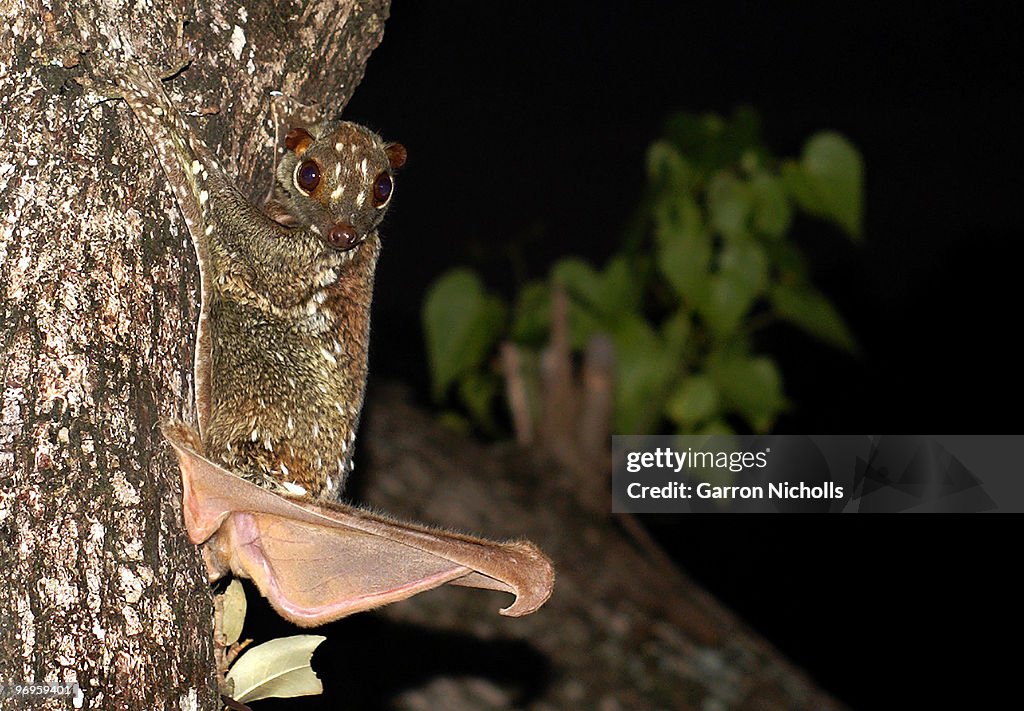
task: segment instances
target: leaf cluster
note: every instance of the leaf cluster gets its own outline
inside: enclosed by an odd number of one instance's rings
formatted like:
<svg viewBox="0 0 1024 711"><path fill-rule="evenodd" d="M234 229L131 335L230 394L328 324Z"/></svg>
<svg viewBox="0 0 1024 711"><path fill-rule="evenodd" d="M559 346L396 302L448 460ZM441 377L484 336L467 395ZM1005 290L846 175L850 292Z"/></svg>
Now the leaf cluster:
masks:
<svg viewBox="0 0 1024 711"><path fill-rule="evenodd" d="M571 345L579 353L594 334L606 334L616 345L614 431L619 434L648 433L666 429L685 434L730 432L740 426L764 433L787 406L779 365L770 355L755 351L755 330L775 320L786 320L829 345L854 353L858 345L834 305L811 281L806 259L792 237L792 226L799 214L833 223L855 242L862 236L864 167L859 151L838 132L821 132L808 139L799 158L774 158L762 142L756 114L740 109L729 120L715 115L678 114L668 119L663 138L651 144L646 155L647 188L620 249L600 268L572 255L554 263L547 278L523 284L510 303L488 291L475 271L453 268L433 284L424 302L423 317L434 395L439 402L453 394L473 423L487 431L496 430L492 414L502 386L493 355L501 340L510 340L535 359L550 337L552 290L563 289L568 298Z"/></svg>

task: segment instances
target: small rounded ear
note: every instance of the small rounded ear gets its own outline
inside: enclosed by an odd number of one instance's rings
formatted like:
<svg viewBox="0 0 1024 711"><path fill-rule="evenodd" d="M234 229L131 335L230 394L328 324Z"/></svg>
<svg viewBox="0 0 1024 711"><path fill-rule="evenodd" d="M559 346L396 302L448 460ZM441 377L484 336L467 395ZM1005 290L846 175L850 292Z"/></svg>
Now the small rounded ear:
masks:
<svg viewBox="0 0 1024 711"><path fill-rule="evenodd" d="M285 136L285 146L297 156L301 157L312 143L314 139L310 133L304 128L294 128Z"/></svg>
<svg viewBox="0 0 1024 711"><path fill-rule="evenodd" d="M298 219L291 212L284 203L279 200L271 198L265 202L263 208L264 213L270 218L279 224L286 227L293 227L298 225Z"/></svg>
<svg viewBox="0 0 1024 711"><path fill-rule="evenodd" d="M391 143L385 147L385 151L392 169L399 169L405 165L407 158L407 152L405 147L399 143Z"/></svg>

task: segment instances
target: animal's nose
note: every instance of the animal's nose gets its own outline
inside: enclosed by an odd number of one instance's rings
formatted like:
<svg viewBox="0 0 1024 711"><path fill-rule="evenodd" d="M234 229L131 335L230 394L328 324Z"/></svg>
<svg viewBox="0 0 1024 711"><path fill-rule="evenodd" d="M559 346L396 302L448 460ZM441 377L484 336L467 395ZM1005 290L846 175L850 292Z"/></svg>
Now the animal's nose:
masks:
<svg viewBox="0 0 1024 711"><path fill-rule="evenodd" d="M327 234L327 240L332 247L341 250L348 250L358 245L360 241L359 235L354 227L350 224L343 222L338 222L331 227Z"/></svg>

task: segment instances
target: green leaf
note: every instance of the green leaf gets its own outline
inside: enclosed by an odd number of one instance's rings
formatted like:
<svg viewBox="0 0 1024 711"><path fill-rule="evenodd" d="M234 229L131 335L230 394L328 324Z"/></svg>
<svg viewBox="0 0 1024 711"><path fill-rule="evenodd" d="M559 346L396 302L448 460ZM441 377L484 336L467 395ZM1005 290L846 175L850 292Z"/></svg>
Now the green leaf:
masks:
<svg viewBox="0 0 1024 711"><path fill-rule="evenodd" d="M494 399L498 394L500 381L493 373L474 371L465 374L459 381L459 397L469 411L473 421L485 430L492 433L496 431L491 408Z"/></svg>
<svg viewBox="0 0 1024 711"><path fill-rule="evenodd" d="M642 298L642 286L632 262L621 254L610 260L603 272L599 272L577 257L560 260L552 269L552 281L564 287L570 303L569 316L571 345L575 348L582 348L593 334L599 332L609 333L622 316L639 310Z"/></svg>
<svg viewBox="0 0 1024 711"><path fill-rule="evenodd" d="M689 159L699 171L706 174L739 162L744 154L752 151L763 154L764 150L760 134L760 123L757 114L748 108L740 108L727 120L715 114L698 115L683 113L672 115L666 123L666 136L684 157Z"/></svg>
<svg viewBox="0 0 1024 711"><path fill-rule="evenodd" d="M221 597L220 602L222 612L221 621L221 628L227 645L231 645L238 641L244 624L247 604L243 586L237 578L231 580Z"/></svg>
<svg viewBox="0 0 1024 711"><path fill-rule="evenodd" d="M741 180L729 172L721 171L714 176L709 186L707 198L708 202L709 220L712 227L728 240L741 240L749 235L748 221L751 213L752 203L750 188Z"/></svg>
<svg viewBox="0 0 1024 711"><path fill-rule="evenodd" d="M762 246L752 241L728 244L723 247L720 259L720 273L731 275L747 289L756 296L761 294L767 286L768 280L768 261L765 251Z"/></svg>
<svg viewBox="0 0 1024 711"><path fill-rule="evenodd" d="M726 128L726 123L721 117L714 114L696 114L681 112L671 115L666 122L665 134L682 155L690 156L705 172L711 164L721 161L718 149L721 137Z"/></svg>
<svg viewBox="0 0 1024 711"><path fill-rule="evenodd" d="M673 360L657 334L643 318L636 314L626 314L619 320L611 334L616 350L616 373L615 432L623 434L638 434L652 431L658 420L662 402L666 394L668 384L677 376L682 364L677 360Z"/></svg>
<svg viewBox="0 0 1024 711"><path fill-rule="evenodd" d="M862 234L864 175L863 159L855 147L840 134L832 132L823 132L815 135L806 143L800 164L789 163L784 167L783 176L788 188L804 209L812 214L834 221L853 238L859 238Z"/></svg>
<svg viewBox="0 0 1024 711"><path fill-rule="evenodd" d="M505 323L505 306L499 298L486 294L478 277L469 270L455 269L442 276L428 291L423 312L423 319L432 378L434 399L440 400L450 385L465 373L481 365L500 337Z"/></svg>
<svg viewBox="0 0 1024 711"><path fill-rule="evenodd" d="M689 313L681 309L666 319L661 328L661 336L667 352L672 359L682 361L692 349L691 337L692 333L692 324Z"/></svg>
<svg viewBox="0 0 1024 711"><path fill-rule="evenodd" d="M602 296L602 314L613 317L619 313L636 311L641 308L643 295L642 290L642 284L638 276L638 269L625 255L616 255L608 261L602 274L603 283Z"/></svg>
<svg viewBox="0 0 1024 711"><path fill-rule="evenodd" d="M684 379L680 386L670 398L666 404L666 413L674 422L685 427L690 428L719 414L720 410L720 401L718 389L713 380L705 375L694 375Z"/></svg>
<svg viewBox="0 0 1024 711"><path fill-rule="evenodd" d="M687 196L672 200L664 200L659 206L656 216L657 265L659 269L674 291L684 300L694 305L700 305L707 301L710 284L710 269L712 253L711 237L704 228L703 218L699 207L693 199Z"/></svg>
<svg viewBox="0 0 1024 711"><path fill-rule="evenodd" d="M608 320L624 312L634 311L639 308L642 295L638 281L629 261L624 255L618 255L609 261L603 272L599 272L583 261L577 258L568 258L558 261L552 271L552 277L555 282L564 286L569 296L576 302L587 309L601 321Z"/></svg>
<svg viewBox="0 0 1024 711"><path fill-rule="evenodd" d="M583 349L593 336L606 330L603 322L594 313L591 309L570 298L568 311L569 339L571 348L576 351Z"/></svg>
<svg viewBox="0 0 1024 711"><path fill-rule="evenodd" d="M656 189L671 192L688 192L692 189L697 179L690 164L679 152L676 148L666 141L656 141L648 148L647 157L647 171L650 182Z"/></svg>
<svg viewBox="0 0 1024 711"><path fill-rule="evenodd" d="M786 402L782 392L782 380L775 362L768 357L751 357L733 353L727 353L709 360L708 371L728 407L737 411L759 432L765 432L771 427L779 413L785 408Z"/></svg>
<svg viewBox="0 0 1024 711"><path fill-rule="evenodd" d="M768 263L763 247L752 241L725 244L720 258L721 266L719 273L713 276L711 282L710 298L702 311L713 333L720 339L727 337L734 333L753 304L766 287L768 278Z"/></svg>
<svg viewBox="0 0 1024 711"><path fill-rule="evenodd" d="M755 175L750 182L750 186L754 215L754 226L760 232L770 237L781 237L789 228L792 216L792 210L782 182L778 177L763 172Z"/></svg>
<svg viewBox="0 0 1024 711"><path fill-rule="evenodd" d="M524 285L517 296L514 312L512 330L512 338L518 343L538 346L546 342L550 326L551 306L550 289L547 283L536 281Z"/></svg>
<svg viewBox="0 0 1024 711"><path fill-rule="evenodd" d="M774 307L779 316L824 342L851 353L855 353L859 350L856 342L841 316L832 304L819 292L808 286L802 286L780 283L773 288L771 296Z"/></svg>
<svg viewBox="0 0 1024 711"><path fill-rule="evenodd" d="M589 264L581 259L574 257L569 257L558 261L552 269L551 274L553 282L565 288L567 294L577 302L594 311L599 311L603 300L602 290L603 286L603 280L598 272Z"/></svg>
<svg viewBox="0 0 1024 711"><path fill-rule="evenodd" d="M298 635L271 640L248 650L236 661L227 674L227 679L233 683L233 698L239 702L246 703L266 698L288 698L322 693L322 685L309 664L315 648L327 638L317 635Z"/></svg>
<svg viewBox="0 0 1024 711"><path fill-rule="evenodd" d="M715 274L711 280L708 302L701 311L715 337L721 340L733 334L737 329L744 315L750 307L754 300L749 291L735 276L727 274Z"/></svg>
<svg viewBox="0 0 1024 711"><path fill-rule="evenodd" d="M577 258L566 258L556 263L551 272L551 282L564 288L569 301L569 311L568 315L570 339L571 346L575 349L582 348L592 335L601 330L601 321L598 315L602 298L601 291L603 281L600 274L584 261Z"/></svg>

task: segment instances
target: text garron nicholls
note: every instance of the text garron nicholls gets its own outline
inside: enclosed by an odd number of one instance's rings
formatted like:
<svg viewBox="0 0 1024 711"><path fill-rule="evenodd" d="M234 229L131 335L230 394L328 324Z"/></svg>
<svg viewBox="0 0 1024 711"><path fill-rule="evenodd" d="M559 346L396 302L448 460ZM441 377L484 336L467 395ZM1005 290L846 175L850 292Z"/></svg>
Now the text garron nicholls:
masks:
<svg viewBox="0 0 1024 711"><path fill-rule="evenodd" d="M830 482L816 483L811 486L801 481L795 484L788 482L769 483L766 487L758 485L750 486L716 486L703 481L695 485L678 482L671 482L658 486L648 486L635 481L628 485L626 492L629 498L686 499L839 499L843 497L843 487ZM626 470L634 474L645 469L670 469L679 474L684 468L699 469L727 469L733 472L739 472L749 468L763 468L767 465L770 448L756 452L712 452L692 450L678 451L662 446L652 451L633 451L626 454Z"/></svg>

